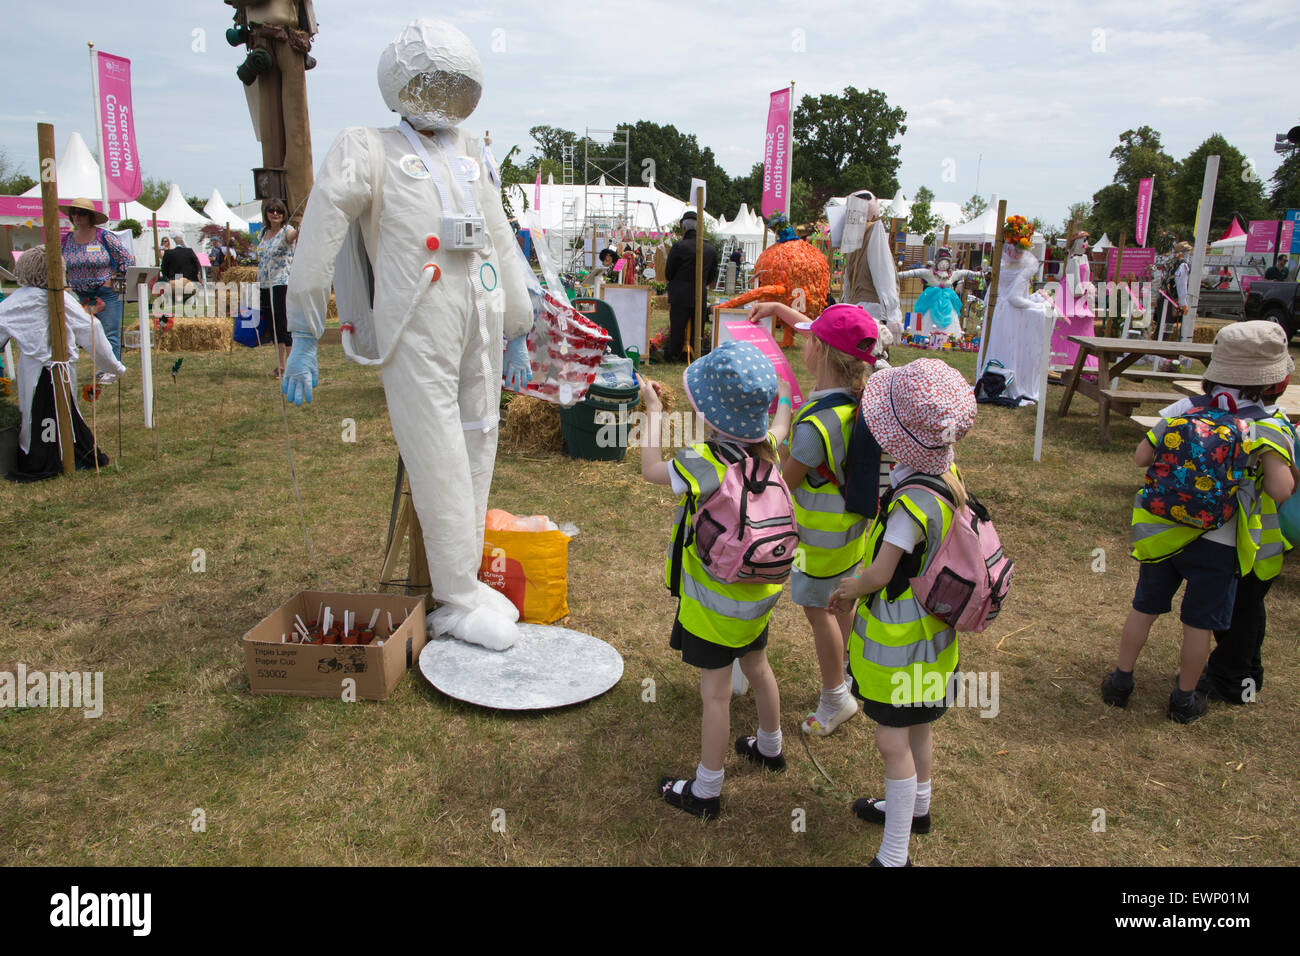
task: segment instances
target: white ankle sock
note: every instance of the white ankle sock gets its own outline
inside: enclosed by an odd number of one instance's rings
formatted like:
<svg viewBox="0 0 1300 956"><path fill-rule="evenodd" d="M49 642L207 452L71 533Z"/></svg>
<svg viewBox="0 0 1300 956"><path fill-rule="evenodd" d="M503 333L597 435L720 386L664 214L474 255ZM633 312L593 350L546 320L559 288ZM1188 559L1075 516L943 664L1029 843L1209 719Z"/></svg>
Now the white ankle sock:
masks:
<svg viewBox="0 0 1300 956"><path fill-rule="evenodd" d="M929 812L931 793L931 780L917 783L917 795L913 813L915 817L920 817ZM887 812L886 799L881 799L876 802L876 807L883 812Z"/></svg>
<svg viewBox="0 0 1300 956"><path fill-rule="evenodd" d="M691 788L693 795L702 799L718 797L721 792L725 771L720 769L716 771L709 770L701 763L697 768L695 781Z"/></svg>
<svg viewBox="0 0 1300 956"><path fill-rule="evenodd" d="M884 866L904 867L907 861L912 819L917 790L917 779L915 775L903 780L885 779L886 799L888 806L881 845L876 856Z"/></svg>
<svg viewBox="0 0 1300 956"><path fill-rule="evenodd" d="M918 781L917 787L916 800L914 810L914 816L918 817L923 816L929 812L931 796L931 780L927 780L923 782Z"/></svg>
<svg viewBox="0 0 1300 956"><path fill-rule="evenodd" d="M775 757L781 754L783 736L780 728L771 733L764 731L759 727L756 732L757 749L762 756Z"/></svg>
<svg viewBox="0 0 1300 956"><path fill-rule="evenodd" d="M846 684L842 682L836 687L830 689L823 687L820 696L818 708L815 715L817 720L824 726L832 720L844 707L851 697Z"/></svg>

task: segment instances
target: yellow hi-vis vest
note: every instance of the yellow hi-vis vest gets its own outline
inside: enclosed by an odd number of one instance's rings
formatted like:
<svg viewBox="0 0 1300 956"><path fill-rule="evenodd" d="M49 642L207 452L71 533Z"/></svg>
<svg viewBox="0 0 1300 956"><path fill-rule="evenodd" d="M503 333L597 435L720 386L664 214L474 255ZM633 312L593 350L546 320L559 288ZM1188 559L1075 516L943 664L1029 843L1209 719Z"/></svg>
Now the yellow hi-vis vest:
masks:
<svg viewBox="0 0 1300 956"><path fill-rule="evenodd" d="M1290 546L1281 532L1276 503L1257 486L1262 472L1256 465L1260 454L1270 450L1280 454L1289 465L1294 459L1294 443L1289 426L1275 419L1254 420L1249 432L1244 438L1245 451L1253 457L1251 469L1238 485L1236 517L1236 552L1240 574L1244 576L1253 570L1263 581L1275 577L1280 571L1283 554ZM1205 532L1152 513L1142 506L1140 490L1134 500L1131 528L1132 555L1140 561L1157 562L1176 554ZM1147 433L1148 441L1157 444L1154 430Z"/></svg>
<svg viewBox="0 0 1300 956"><path fill-rule="evenodd" d="M1132 556L1141 562L1160 562L1180 552L1198 538L1205 534L1207 529L1195 528L1149 511L1142 503L1142 490L1135 494L1131 520L1130 539ZM1258 508L1256 487L1252 475L1246 474L1237 485L1236 528L1235 547L1239 571L1243 576L1251 571L1259 547L1261 534L1260 522L1255 514ZM1153 428L1147 432L1146 439L1154 447L1160 449L1161 438ZM1254 429L1242 439L1248 454L1252 445Z"/></svg>
<svg viewBox="0 0 1300 956"><path fill-rule="evenodd" d="M959 653L957 631L942 620L926 612L909 585L891 600L889 587L859 601L849 642L850 667L859 692L866 699L894 705L941 701L945 698L949 681L957 666ZM903 508L923 528L925 552L915 576L923 574L951 525L954 512L948 503L922 489L904 489L891 500L887 514L879 516L867 538L867 554L877 555L889 514Z"/></svg>
<svg viewBox="0 0 1300 956"><path fill-rule="evenodd" d="M863 558L866 548L865 533L870 520L845 510L845 499L840 490L846 479L844 468L850 436L858 404L851 401L809 412L816 402L807 403L792 422L792 430L805 421L815 428L822 440L826 467L835 476L833 481L812 469L792 492L795 520L798 527L800 543L796 551L794 567L807 575L820 578L837 577L853 569Z"/></svg>
<svg viewBox="0 0 1300 956"><path fill-rule="evenodd" d="M1254 572L1260 580L1270 580L1280 573L1283 561L1283 554L1294 545L1285 538L1280 525L1277 503L1261 489L1259 495L1259 511L1254 517L1260 524L1259 547L1255 557ZM1256 421L1256 439L1251 451L1272 450L1281 456L1289 466L1295 462L1295 438L1289 423L1278 413L1273 416Z"/></svg>
<svg viewBox="0 0 1300 956"><path fill-rule="evenodd" d="M666 566L665 582L671 593L680 599L678 619L683 627L693 635L714 643L730 647L742 647L754 641L762 632L780 596L782 583L725 583L714 577L704 565L698 553L693 532L693 520L696 512L720 487L730 456L740 453L733 444L697 444L679 452L669 465L688 486L675 512L672 542Z"/></svg>

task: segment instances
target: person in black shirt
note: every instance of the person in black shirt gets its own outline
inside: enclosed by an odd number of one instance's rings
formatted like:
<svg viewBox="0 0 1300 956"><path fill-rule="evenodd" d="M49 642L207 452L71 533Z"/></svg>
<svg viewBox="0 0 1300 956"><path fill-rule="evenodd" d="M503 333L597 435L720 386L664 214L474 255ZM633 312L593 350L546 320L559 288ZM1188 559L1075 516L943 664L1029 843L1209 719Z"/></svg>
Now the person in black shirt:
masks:
<svg viewBox="0 0 1300 956"><path fill-rule="evenodd" d="M173 235L173 247L164 252L160 266L161 279L170 280L181 278L196 282L200 281L201 269L197 256L192 249L185 246L183 238L178 235Z"/></svg>
<svg viewBox="0 0 1300 956"><path fill-rule="evenodd" d="M695 290L695 268L697 233L697 213L688 210L681 219L683 235L670 249L665 266L665 275L670 313L670 327L665 360L671 362L682 361L687 323L694 318L695 302L700 301L704 306L703 315L707 318L707 290L718 278L718 252L713 244L704 238L703 259L703 289Z"/></svg>

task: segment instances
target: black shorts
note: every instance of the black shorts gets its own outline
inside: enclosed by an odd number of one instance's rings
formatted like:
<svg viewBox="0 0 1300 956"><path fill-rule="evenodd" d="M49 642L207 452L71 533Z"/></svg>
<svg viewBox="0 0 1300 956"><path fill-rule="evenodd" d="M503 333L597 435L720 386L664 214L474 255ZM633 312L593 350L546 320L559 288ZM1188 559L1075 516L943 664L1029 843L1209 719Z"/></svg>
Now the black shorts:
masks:
<svg viewBox="0 0 1300 956"><path fill-rule="evenodd" d="M262 315L271 318L273 341L283 345L291 345L292 338L287 326L287 285L278 285L273 287L260 289L260 307ZM270 344L265 341L261 344Z"/></svg>
<svg viewBox="0 0 1300 956"><path fill-rule="evenodd" d="M683 662L701 669L715 669L731 667L733 661L742 657L753 651L766 648L768 640L768 626L750 643L742 647L732 647L715 643L697 636L687 630L681 625L680 620L676 618L670 638L670 647L681 652Z"/></svg>
<svg viewBox="0 0 1300 956"><path fill-rule="evenodd" d="M848 679L851 693L863 702L863 713L882 726L900 728L915 726L935 721L949 710L947 700L935 702L901 706L868 699L861 695L851 673Z"/></svg>
<svg viewBox="0 0 1300 956"><path fill-rule="evenodd" d="M1237 588L1237 559L1234 547L1202 538L1195 540L1180 552L1162 561L1141 564L1132 606L1138 612L1153 615L1163 615L1171 610L1173 597L1185 579L1187 583L1180 610L1180 621L1190 627L1209 630L1225 630L1230 626Z"/></svg>

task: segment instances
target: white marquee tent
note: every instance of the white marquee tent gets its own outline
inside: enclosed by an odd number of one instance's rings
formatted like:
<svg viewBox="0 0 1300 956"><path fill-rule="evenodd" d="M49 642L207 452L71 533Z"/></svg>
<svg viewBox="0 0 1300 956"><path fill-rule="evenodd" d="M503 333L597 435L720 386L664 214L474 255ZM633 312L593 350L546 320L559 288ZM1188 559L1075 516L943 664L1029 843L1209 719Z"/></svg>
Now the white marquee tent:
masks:
<svg viewBox="0 0 1300 956"><path fill-rule="evenodd" d="M214 187L211 196L204 207L204 213L215 223L222 226L229 226L232 232L248 232L248 223L233 212L222 197L218 189Z"/></svg>

